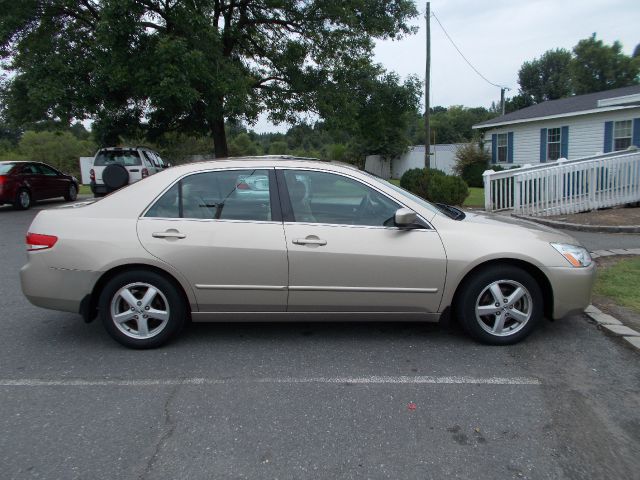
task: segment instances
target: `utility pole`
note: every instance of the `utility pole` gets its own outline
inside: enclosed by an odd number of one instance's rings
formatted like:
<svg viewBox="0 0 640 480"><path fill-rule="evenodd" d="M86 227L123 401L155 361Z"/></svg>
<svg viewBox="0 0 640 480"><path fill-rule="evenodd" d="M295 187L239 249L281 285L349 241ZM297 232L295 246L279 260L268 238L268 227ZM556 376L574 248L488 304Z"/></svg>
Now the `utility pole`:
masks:
<svg viewBox="0 0 640 480"><path fill-rule="evenodd" d="M431 48L430 41L430 2L426 2L426 63L425 86L425 114L424 118L425 124L425 166L428 170L430 167L430 146L431 142L430 137L430 79Z"/></svg>
<svg viewBox="0 0 640 480"><path fill-rule="evenodd" d="M502 115L505 115L505 92L506 88L502 86L501 91L501 111Z"/></svg>

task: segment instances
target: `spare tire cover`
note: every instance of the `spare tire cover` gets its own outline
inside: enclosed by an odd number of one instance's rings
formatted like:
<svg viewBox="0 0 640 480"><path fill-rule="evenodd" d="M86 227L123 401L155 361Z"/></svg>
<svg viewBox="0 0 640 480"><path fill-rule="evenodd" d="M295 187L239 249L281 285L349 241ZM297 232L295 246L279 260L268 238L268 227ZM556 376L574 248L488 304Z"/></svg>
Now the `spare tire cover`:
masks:
<svg viewBox="0 0 640 480"><path fill-rule="evenodd" d="M123 165L119 164L112 164L103 169L102 177L104 184L108 187L112 189L117 189L122 187L128 184L129 180L129 173Z"/></svg>

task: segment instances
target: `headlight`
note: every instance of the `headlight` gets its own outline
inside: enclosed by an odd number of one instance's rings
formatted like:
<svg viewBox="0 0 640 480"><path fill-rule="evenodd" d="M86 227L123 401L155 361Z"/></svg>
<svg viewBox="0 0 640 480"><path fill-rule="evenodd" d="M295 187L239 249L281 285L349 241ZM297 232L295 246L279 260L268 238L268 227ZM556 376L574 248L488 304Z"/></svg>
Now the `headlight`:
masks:
<svg viewBox="0 0 640 480"><path fill-rule="evenodd" d="M593 262L588 251L584 248L579 246L567 244L551 243L551 244L573 267L587 267Z"/></svg>

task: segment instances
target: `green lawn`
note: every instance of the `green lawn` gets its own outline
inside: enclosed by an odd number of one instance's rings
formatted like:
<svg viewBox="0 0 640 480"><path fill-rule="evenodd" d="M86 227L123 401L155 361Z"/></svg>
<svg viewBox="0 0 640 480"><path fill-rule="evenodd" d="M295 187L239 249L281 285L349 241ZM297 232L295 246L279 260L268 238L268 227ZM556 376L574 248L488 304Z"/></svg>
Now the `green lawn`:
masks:
<svg viewBox="0 0 640 480"><path fill-rule="evenodd" d="M79 194L90 194L92 193L89 185L80 185L79 188Z"/></svg>
<svg viewBox="0 0 640 480"><path fill-rule="evenodd" d="M469 196L465 200L463 206L466 207L484 207L484 189L475 187L469 187ZM388 180L395 185L400 186L400 179L392 179Z"/></svg>
<svg viewBox="0 0 640 480"><path fill-rule="evenodd" d="M624 259L609 267L600 267L594 289L594 293L610 298L619 304L640 313L640 258L635 258L631 259Z"/></svg>

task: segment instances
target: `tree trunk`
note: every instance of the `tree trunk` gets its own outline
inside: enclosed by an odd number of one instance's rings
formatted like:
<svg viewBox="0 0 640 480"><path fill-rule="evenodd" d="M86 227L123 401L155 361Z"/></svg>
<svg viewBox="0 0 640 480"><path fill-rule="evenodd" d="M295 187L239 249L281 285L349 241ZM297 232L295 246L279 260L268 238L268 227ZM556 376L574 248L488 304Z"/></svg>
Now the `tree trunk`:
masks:
<svg viewBox="0 0 640 480"><path fill-rule="evenodd" d="M214 150L216 158L223 158L228 157L228 149L225 128L224 117L221 116L221 118L217 118L212 121L212 135L214 142Z"/></svg>

